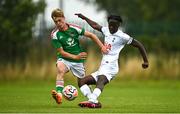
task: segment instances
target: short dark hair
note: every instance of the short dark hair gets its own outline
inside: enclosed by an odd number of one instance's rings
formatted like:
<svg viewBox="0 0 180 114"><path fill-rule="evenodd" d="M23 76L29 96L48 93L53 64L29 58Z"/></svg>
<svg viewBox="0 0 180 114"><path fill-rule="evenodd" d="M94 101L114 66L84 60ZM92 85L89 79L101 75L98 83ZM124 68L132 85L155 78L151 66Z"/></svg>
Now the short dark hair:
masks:
<svg viewBox="0 0 180 114"><path fill-rule="evenodd" d="M110 19L116 20L121 23L123 22L121 16L110 14L112 15L109 15L107 19L108 19L108 23Z"/></svg>

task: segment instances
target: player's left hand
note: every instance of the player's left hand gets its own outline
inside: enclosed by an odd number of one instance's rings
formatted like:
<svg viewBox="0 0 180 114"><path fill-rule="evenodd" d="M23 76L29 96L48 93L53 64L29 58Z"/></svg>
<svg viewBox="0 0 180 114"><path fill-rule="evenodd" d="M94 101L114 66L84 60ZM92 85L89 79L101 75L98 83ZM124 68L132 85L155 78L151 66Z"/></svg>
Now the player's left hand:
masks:
<svg viewBox="0 0 180 114"><path fill-rule="evenodd" d="M76 15L80 18L84 20L86 17L80 13L75 13L75 15Z"/></svg>
<svg viewBox="0 0 180 114"><path fill-rule="evenodd" d="M142 65L142 66L144 69L148 68L149 64L148 62L144 62Z"/></svg>

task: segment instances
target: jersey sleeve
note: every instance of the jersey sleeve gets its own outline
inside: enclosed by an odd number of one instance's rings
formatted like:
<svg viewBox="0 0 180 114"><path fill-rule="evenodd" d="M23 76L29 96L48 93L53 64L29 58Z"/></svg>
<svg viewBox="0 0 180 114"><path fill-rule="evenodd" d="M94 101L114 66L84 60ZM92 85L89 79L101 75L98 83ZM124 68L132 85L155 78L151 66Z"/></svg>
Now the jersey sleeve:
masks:
<svg viewBox="0 0 180 114"><path fill-rule="evenodd" d="M102 27L101 30L104 35L107 33L108 29L107 27Z"/></svg>
<svg viewBox="0 0 180 114"><path fill-rule="evenodd" d="M123 35L123 39L125 44L131 44L133 40L133 38L129 36L129 35L124 33Z"/></svg>
<svg viewBox="0 0 180 114"><path fill-rule="evenodd" d="M60 42L59 42L57 37L56 34L58 32L54 31L51 33L51 43L53 47L57 49L57 48L61 48L62 46Z"/></svg>
<svg viewBox="0 0 180 114"><path fill-rule="evenodd" d="M53 47L57 49L57 48L61 48L62 46L60 42L58 40L52 39L51 42L53 46Z"/></svg>
<svg viewBox="0 0 180 114"><path fill-rule="evenodd" d="M84 35L85 31L84 27L83 29L82 27L80 34L80 35Z"/></svg>

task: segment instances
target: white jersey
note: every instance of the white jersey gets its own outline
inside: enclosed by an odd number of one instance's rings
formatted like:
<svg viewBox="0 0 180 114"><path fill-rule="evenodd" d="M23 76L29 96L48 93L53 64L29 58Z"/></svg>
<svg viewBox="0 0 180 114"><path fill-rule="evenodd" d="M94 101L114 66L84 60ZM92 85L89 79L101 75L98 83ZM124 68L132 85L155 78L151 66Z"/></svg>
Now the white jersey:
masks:
<svg viewBox="0 0 180 114"><path fill-rule="evenodd" d="M105 46L106 44L109 48L109 52L108 54L104 54L102 59L104 60L108 60L110 62L118 60L119 54L122 49L125 45L126 44L130 44L132 42L133 38L132 38L128 35L120 30L119 29L116 33L112 34L109 31L108 27L102 27L102 29L101 30L105 37L104 40Z"/></svg>
<svg viewBox="0 0 180 114"><path fill-rule="evenodd" d="M97 82L98 78L98 76L101 75L105 75L109 81L113 79L113 78L118 72L119 68L118 64L118 60L119 54L123 47L127 44L131 44L132 40L134 39L130 37L130 36L125 33L124 33L120 30L119 29L116 33L112 34L109 31L108 27L103 27L101 30L103 33L105 37L104 40L105 45L108 47L109 51L109 53L107 54L103 54L103 56L100 67L99 68L97 71L91 74Z"/></svg>

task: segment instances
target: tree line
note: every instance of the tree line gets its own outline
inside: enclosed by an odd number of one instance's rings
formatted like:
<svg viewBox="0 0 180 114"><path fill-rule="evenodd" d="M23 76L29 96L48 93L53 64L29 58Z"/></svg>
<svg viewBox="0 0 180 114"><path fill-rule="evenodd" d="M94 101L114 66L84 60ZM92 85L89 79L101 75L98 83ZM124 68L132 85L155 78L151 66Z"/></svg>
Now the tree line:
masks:
<svg viewBox="0 0 180 114"><path fill-rule="evenodd" d="M123 18L124 22L124 26L127 32L133 36L133 37L138 38L143 41L148 48L152 48L155 50L159 49L160 50L165 50L178 52L180 49L179 43L180 24L179 19L180 21L180 0L120 0L97 0L89 1L91 0L86 0L86 2L96 4L98 5L99 10L105 10L108 14L112 13L116 14L120 14ZM1 24L0 29L0 63L7 62L14 62L18 57L21 61L26 57L29 51L36 45L31 43L33 38L33 27L35 26L35 22L37 18L38 14L44 12L46 5L45 0L0 0L0 20ZM51 28L47 28L47 33L50 32ZM39 42L35 44L41 44L41 41L37 41ZM156 43L161 45L153 45ZM33 48L34 49L39 49L37 48Z"/></svg>

